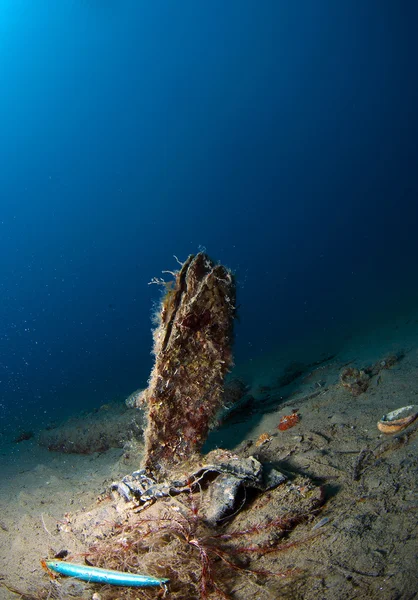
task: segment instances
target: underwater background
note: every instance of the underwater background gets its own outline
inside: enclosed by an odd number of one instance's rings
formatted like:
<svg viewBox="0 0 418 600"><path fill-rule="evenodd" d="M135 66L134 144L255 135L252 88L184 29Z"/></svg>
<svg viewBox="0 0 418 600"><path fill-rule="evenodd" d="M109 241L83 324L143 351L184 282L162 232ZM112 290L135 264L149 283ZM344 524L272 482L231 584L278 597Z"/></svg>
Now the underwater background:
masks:
<svg viewBox="0 0 418 600"><path fill-rule="evenodd" d="M54 420L128 396L135 389L145 386L152 364L151 316L162 290L148 282L173 269L190 254L203 249L235 272L238 286L239 320L236 325L235 360L238 365L279 352L303 359L337 351L352 335L414 311L418 297L418 111L418 6L417 2L306 0L296 3L278 1L153 2L96 0L3 0L0 7L0 294L0 431L5 434L19 426L40 427Z"/></svg>

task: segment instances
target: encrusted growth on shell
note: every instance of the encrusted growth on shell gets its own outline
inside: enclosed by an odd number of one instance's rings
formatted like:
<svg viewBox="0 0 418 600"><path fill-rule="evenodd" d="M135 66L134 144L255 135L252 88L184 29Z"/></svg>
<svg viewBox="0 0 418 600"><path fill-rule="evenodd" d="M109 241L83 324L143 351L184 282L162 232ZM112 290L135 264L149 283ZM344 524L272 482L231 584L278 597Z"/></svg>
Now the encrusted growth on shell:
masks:
<svg viewBox="0 0 418 600"><path fill-rule="evenodd" d="M353 396L358 396L366 391L370 383L370 378L368 374L363 370L358 369L349 367L349 368L344 369L340 375L340 380L343 387L350 391Z"/></svg>
<svg viewBox="0 0 418 600"><path fill-rule="evenodd" d="M177 466L197 459L212 422L222 402L224 377L232 365L232 338L235 309L235 283L231 272L223 266L216 264L203 252L189 256L175 276L175 280L162 300L158 323L154 333L154 346L155 362L148 387L143 397L148 407L148 424L146 434L146 445L143 466L157 480L167 476Z"/></svg>

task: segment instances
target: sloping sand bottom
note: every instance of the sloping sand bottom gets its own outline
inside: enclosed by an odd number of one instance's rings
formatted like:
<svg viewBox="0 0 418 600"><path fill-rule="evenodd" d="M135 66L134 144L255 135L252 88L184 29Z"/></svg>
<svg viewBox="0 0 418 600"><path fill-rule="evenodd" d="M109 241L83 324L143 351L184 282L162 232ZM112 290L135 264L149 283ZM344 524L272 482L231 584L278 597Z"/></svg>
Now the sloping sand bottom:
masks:
<svg viewBox="0 0 418 600"><path fill-rule="evenodd" d="M417 558L418 488L418 420L397 435L384 435L375 426L384 413L406 405L418 405L418 363L417 322L409 320L356 340L335 356L288 368L280 357L270 357L259 364L235 369L250 385L249 395L240 409L227 414L221 427L212 433L208 445L234 449L247 456L251 454L263 462L272 462L289 477L288 482L272 492L250 496L244 509L216 533L248 532L234 537L226 558L242 565L237 571L217 555L212 565L220 587L231 599L279 599L413 599L418 592ZM118 448L90 455L60 454L39 447L33 439L1 447L2 477L0 497L0 599L20 598L13 590L20 590L23 598L160 598L164 592L158 588L143 592L105 588L63 578L52 583L39 562L66 549L80 564L91 547L117 549L120 566L133 529L126 524L132 523L132 507L108 493L110 483L137 468L141 457ZM199 549L177 535L176 540L167 539L167 548L153 548L140 558L138 570L172 578L174 568L190 574L198 598ZM346 368L362 368L379 365L369 377L367 390L356 396L340 384L340 373ZM285 431L278 430L279 419L297 409L301 421ZM176 511L181 516L180 499L169 499L161 509L175 520ZM162 519L158 503L140 514L140 518ZM303 518L288 520L288 528L280 528L277 519L303 513ZM182 597L168 588L165 598ZM265 434L266 441L260 445L260 434Z"/></svg>

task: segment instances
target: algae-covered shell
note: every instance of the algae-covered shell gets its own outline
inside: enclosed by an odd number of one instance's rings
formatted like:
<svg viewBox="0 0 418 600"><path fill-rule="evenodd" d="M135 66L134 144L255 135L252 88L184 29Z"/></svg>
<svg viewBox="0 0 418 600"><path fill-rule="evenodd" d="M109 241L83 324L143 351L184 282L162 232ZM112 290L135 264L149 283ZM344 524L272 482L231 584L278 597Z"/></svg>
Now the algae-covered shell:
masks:
<svg viewBox="0 0 418 600"><path fill-rule="evenodd" d="M383 416L377 424L378 429L382 432L388 434L396 433L402 430L414 422L417 417L418 417L417 406L413 405L405 406L390 412Z"/></svg>

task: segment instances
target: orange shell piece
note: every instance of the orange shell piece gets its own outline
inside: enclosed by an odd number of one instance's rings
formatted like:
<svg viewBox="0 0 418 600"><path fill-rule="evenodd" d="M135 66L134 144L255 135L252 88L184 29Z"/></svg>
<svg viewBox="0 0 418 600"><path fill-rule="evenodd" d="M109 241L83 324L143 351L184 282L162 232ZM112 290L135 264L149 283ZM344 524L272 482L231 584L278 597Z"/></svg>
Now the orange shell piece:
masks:
<svg viewBox="0 0 418 600"><path fill-rule="evenodd" d="M271 436L267 433L262 433L259 437L255 443L256 447L259 447L265 443L271 440Z"/></svg>
<svg viewBox="0 0 418 600"><path fill-rule="evenodd" d="M283 431L288 429L294 426L299 423L300 419L297 413L295 412L290 415L286 415L282 417L281 418L278 427L279 430Z"/></svg>
<svg viewBox="0 0 418 600"><path fill-rule="evenodd" d="M407 417L391 421L380 420L377 424L377 426L380 431L386 434L393 434L401 431L407 427L418 418L418 412Z"/></svg>

